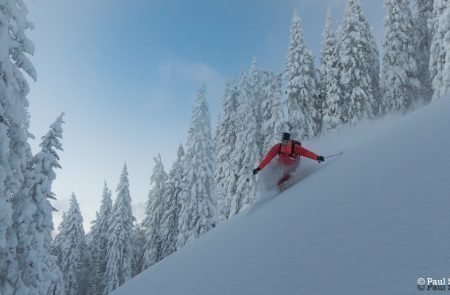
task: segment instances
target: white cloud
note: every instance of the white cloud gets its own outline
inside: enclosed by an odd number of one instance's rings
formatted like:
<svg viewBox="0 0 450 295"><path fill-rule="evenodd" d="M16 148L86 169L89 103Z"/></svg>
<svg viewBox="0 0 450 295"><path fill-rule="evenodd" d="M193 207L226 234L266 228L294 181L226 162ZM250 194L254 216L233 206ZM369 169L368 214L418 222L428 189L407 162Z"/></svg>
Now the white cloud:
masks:
<svg viewBox="0 0 450 295"><path fill-rule="evenodd" d="M213 123L217 116L221 98L223 94L226 78L215 68L202 62L193 62L175 58L164 62L160 64L159 69L160 80L158 84L152 86L150 93L155 96L153 99L161 99L163 95L169 101L179 101L190 97L189 105L191 103L196 94L197 89L204 84L207 90L207 96L210 106L211 116ZM186 111L190 116L190 111ZM183 89L182 92L177 89Z"/></svg>
<svg viewBox="0 0 450 295"><path fill-rule="evenodd" d="M204 63L200 62L192 62L184 61L180 59L174 59L165 62L160 65L160 74L163 81L167 81L175 78L179 78L187 80L196 83L214 84L214 86L218 82L223 82L224 80L221 74L214 68Z"/></svg>

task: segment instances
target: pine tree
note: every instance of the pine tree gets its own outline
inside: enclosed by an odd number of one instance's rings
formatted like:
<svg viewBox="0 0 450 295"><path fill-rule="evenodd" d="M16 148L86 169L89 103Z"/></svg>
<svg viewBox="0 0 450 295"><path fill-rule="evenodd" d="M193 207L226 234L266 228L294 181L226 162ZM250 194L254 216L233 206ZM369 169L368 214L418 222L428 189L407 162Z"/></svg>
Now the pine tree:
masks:
<svg viewBox="0 0 450 295"><path fill-rule="evenodd" d="M45 263L45 267L48 268L49 272L48 273L50 276L48 280L50 283L46 294L59 295L64 295L64 287L63 274L60 269L58 263L58 259L56 256L52 255L48 255Z"/></svg>
<svg viewBox="0 0 450 295"><path fill-rule="evenodd" d="M322 106L322 119L320 132L325 133L337 128L341 125L341 117L342 101L340 96L339 75L337 52L337 42L332 23L331 11L328 10L325 22L325 26L322 36L323 39L322 44L321 58L320 71L319 94L321 98Z"/></svg>
<svg viewBox="0 0 450 295"><path fill-rule="evenodd" d="M229 189L236 187L235 193L228 196L229 215L228 218L236 214L246 208L252 206L256 198L256 178L248 178L251 168L256 166L259 161L262 148L258 143L259 127L258 122L254 110L257 104L253 96L246 94L250 92L246 89L248 86L249 74L244 72L241 75L239 82L239 89L238 106L236 116L237 123L236 136L236 145L234 150L230 157L237 164L232 167L235 174L235 181Z"/></svg>
<svg viewBox="0 0 450 295"><path fill-rule="evenodd" d="M247 102L251 102L253 104L252 113L247 113L255 118L256 126L256 133L255 142L258 148L258 154L261 155L263 154L262 146L265 139L261 131L263 120L261 110L264 98L264 75L257 65L256 59L257 58L253 57L245 82L244 86L241 90L242 98L244 97Z"/></svg>
<svg viewBox="0 0 450 295"><path fill-rule="evenodd" d="M259 70L254 58L249 70L242 73L238 81L232 81L227 87L223 102L223 111L217 130L215 141L215 145L217 157L217 168L215 177L217 185L219 221L227 219L253 204L256 198L256 178L248 178L248 174L252 167L256 166L269 147L279 138L280 133L288 129L284 116L281 89L281 78L273 73Z"/></svg>
<svg viewBox="0 0 450 295"><path fill-rule="evenodd" d="M27 141L28 137L28 106L27 95L29 91L28 83L23 74L24 72L36 81L36 72L27 55L34 53L34 44L26 37L26 30L34 26L27 19L27 9L22 1L10 0L4 0L0 6L0 56L0 109L0 274L0 293L5 295L14 294L24 294L29 291L22 282L16 254L17 238L12 219L14 209L11 205L14 196L22 186L27 162L31 160L31 150Z"/></svg>
<svg viewBox="0 0 450 295"><path fill-rule="evenodd" d="M316 71L314 67L314 58L311 51L307 48L303 36L303 32L301 26L301 21L296 11L294 11L290 31L291 32L290 41L286 63L285 77L287 81L287 90L288 120L290 129L293 137L301 140L311 138L317 134L318 127L317 125L319 114L314 108L318 95L316 87Z"/></svg>
<svg viewBox="0 0 450 295"><path fill-rule="evenodd" d="M53 250L53 254L58 257L58 263L63 275L65 294L70 295L83 294L85 291L86 281L86 252L85 235L83 227L83 220L79 206L75 194L72 194L68 211L64 214L63 219L59 227L59 231L55 239L53 247L58 250Z"/></svg>
<svg viewBox="0 0 450 295"><path fill-rule="evenodd" d="M103 294L108 294L123 284L132 277L132 265L133 253L132 236L133 224L135 220L132 213L127 166L125 164L123 168L119 183L117 189L117 196L111 214L110 225L107 232L108 240L107 246L106 265L103 281L105 288Z"/></svg>
<svg viewBox="0 0 450 295"><path fill-rule="evenodd" d="M23 282L32 294L46 294L52 284L51 280L54 276L59 274L59 269L49 269L47 263L51 261L50 253L51 233L53 229L52 214L53 208L48 199L55 199L51 189L52 183L56 177L54 169L61 168L58 162L59 158L56 150L63 150L60 141L62 134L63 114L50 127L49 133L42 137L41 151L35 155L30 163L21 189L16 195L14 199L14 213L13 218L15 229L17 233L17 254Z"/></svg>
<svg viewBox="0 0 450 295"><path fill-rule="evenodd" d="M176 161L175 161L169 174L167 184L163 196L164 203L163 208L163 214L161 220L161 252L162 258L166 257L176 251L176 242L178 234L178 228L180 205L180 196L182 189L184 170L184 150L181 144L178 149Z"/></svg>
<svg viewBox="0 0 450 295"><path fill-rule="evenodd" d="M136 276L137 275L142 271L143 267L143 263L145 247L145 242L146 238L145 234L145 230L142 226L137 223L136 222L133 228L133 234L132 238L133 244L133 248L132 271L132 277Z"/></svg>
<svg viewBox="0 0 450 295"><path fill-rule="evenodd" d="M216 202L214 190L214 162L212 142L210 116L205 95L205 89L201 88L198 93L193 109L190 128L188 134L187 148L185 158L185 173L183 181L183 189L181 193L180 201L179 232L177 240L177 248L179 249L188 242L193 239L208 231L215 226L216 218Z"/></svg>
<svg viewBox="0 0 450 295"><path fill-rule="evenodd" d="M449 56L450 48L450 5L447 0L434 0L433 11L433 17L430 22L432 33L430 64L430 74L432 82L433 91L433 98L434 100L446 95L450 94L450 60Z"/></svg>
<svg viewBox="0 0 450 295"><path fill-rule="evenodd" d="M89 294L102 294L104 287L102 278L106 267L106 260L107 238L108 240L107 232L111 221L112 203L111 193L105 181L101 201L100 209L97 213L96 219L92 222L89 245L88 247L92 257L92 262L90 275Z"/></svg>
<svg viewBox="0 0 450 295"><path fill-rule="evenodd" d="M10 150L10 163L14 176L10 183L13 187L13 192L17 192L20 188L23 182L27 164L31 159L31 149L27 141L29 135L28 130L29 124L28 101L26 97L29 92L29 86L21 70L28 74L35 81L37 76L36 71L27 55L34 53L34 45L28 38L25 33L26 29L34 28L34 25L26 19L27 9L24 3L18 0L5 0L2 9L8 19L4 21L8 26L8 33L10 40L7 44L9 52L8 54L10 59L5 66L8 70L9 101L11 110L9 119L7 118L10 125L9 130L10 142L9 146Z"/></svg>
<svg viewBox="0 0 450 295"><path fill-rule="evenodd" d="M322 40L321 44L322 46L321 51L320 66L319 70L320 76L318 88L319 95L322 97L326 97L327 83L328 72L330 71L330 64L332 60L335 55L336 39L333 27L331 11L332 10L328 9L326 16L324 29L322 33Z"/></svg>
<svg viewBox="0 0 450 295"><path fill-rule="evenodd" d="M429 66L430 60L430 51L432 35L432 31L430 29L429 24L433 16L433 4L434 0L416 0L415 32L416 32L415 38L417 71L420 84L419 96L423 103L430 103L433 93L433 91L430 76Z"/></svg>
<svg viewBox="0 0 450 295"><path fill-rule="evenodd" d="M340 79L339 84L341 88L340 90L343 100L342 115L341 120L346 124L354 124L361 119L366 118L373 118L380 113L379 65L378 51L369 25L363 14L361 6L358 0L348 0L343 19L338 32L338 50Z"/></svg>
<svg viewBox="0 0 450 295"><path fill-rule="evenodd" d="M333 29L332 19L330 10L328 10L325 22L325 26L321 37L323 38L320 65L320 78L319 89L322 105L322 120L320 132L325 133L329 132L330 130L338 128L341 124L341 118L342 100L340 96L339 76L336 39Z"/></svg>
<svg viewBox="0 0 450 295"><path fill-rule="evenodd" d="M150 178L152 187L149 193L146 210L144 219L142 225L145 231L145 248L143 260L143 270L144 270L162 259L161 223L164 207L164 201L163 196L165 192L166 188L167 175L164 169L160 154L158 157L154 158L155 164L151 178Z"/></svg>
<svg viewBox="0 0 450 295"><path fill-rule="evenodd" d="M263 90L261 102L261 129L260 133L262 137L262 150L264 155L275 143L279 141L280 135L283 132L287 131L287 126L283 106L281 86L281 77L271 72L264 72L263 85Z"/></svg>
<svg viewBox="0 0 450 295"><path fill-rule="evenodd" d="M406 112L411 109L415 102L420 85L417 76L417 69L415 57L414 34L414 29L412 13L410 9L408 0L385 0L385 7L387 12L384 23L386 31L383 44L382 92L383 92L382 107L385 112L396 111Z"/></svg>
<svg viewBox="0 0 450 295"><path fill-rule="evenodd" d="M8 179L13 174L9 165L9 140L8 132L9 126L7 118L8 114L9 100L6 79L12 79L11 64L8 46L0 46L0 75L6 78L0 79L0 211L0 273L7 273L8 269L6 260L7 254L7 230L12 227L12 209L10 201L11 192L8 183ZM4 7L0 7L0 44L9 44L8 33L8 19ZM8 284L12 284L0 277L0 293L13 292L12 288L6 289Z"/></svg>
<svg viewBox="0 0 450 295"><path fill-rule="evenodd" d="M227 220L230 215L230 207L231 197L236 195L236 175L238 164L236 159L230 156L237 148L237 130L239 122L237 118L237 112L240 94L237 80L233 80L227 83L222 101L222 108L220 117L218 121L214 143L217 165L214 178L217 187L218 217L219 221Z"/></svg>

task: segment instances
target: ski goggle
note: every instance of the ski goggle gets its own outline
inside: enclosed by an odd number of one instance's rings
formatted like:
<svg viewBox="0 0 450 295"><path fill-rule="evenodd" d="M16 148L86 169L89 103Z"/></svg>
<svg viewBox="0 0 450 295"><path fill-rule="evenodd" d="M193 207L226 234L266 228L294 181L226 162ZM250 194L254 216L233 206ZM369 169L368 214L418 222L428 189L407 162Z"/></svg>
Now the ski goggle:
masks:
<svg viewBox="0 0 450 295"><path fill-rule="evenodd" d="M284 140L281 140L282 145L288 145L290 141L291 140L282 139Z"/></svg>

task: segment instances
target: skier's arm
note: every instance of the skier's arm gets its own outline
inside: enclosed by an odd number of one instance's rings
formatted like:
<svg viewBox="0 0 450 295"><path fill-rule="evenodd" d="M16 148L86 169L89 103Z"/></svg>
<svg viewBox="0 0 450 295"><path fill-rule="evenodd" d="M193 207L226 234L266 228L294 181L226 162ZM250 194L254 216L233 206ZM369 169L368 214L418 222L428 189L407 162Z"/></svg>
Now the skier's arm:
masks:
<svg viewBox="0 0 450 295"><path fill-rule="evenodd" d="M274 146L273 146L269 151L261 162L258 166L258 167L261 171L266 165L270 163L273 158L277 155L279 146L278 144Z"/></svg>
<svg viewBox="0 0 450 295"><path fill-rule="evenodd" d="M295 154L302 156L308 157L309 158L313 160L317 160L318 155L311 151L301 146L297 145L295 148Z"/></svg>

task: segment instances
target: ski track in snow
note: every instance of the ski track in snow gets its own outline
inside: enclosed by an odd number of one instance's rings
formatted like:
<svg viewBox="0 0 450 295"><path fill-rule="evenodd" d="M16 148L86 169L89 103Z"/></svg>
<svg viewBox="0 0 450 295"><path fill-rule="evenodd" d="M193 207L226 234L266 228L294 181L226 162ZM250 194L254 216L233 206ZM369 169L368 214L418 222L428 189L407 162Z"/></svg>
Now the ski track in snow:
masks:
<svg viewBox="0 0 450 295"><path fill-rule="evenodd" d="M345 149L345 154L331 161L319 164L313 162L303 165L296 176L302 180L276 196L268 195L256 206L221 224L208 233L139 275L117 290L112 294L194 294L199 295L260 294L328 294L339 295L422 294L435 291L418 291L416 279L429 277L437 279L450 277L450 208L450 100L446 97L403 118L392 118L350 129L304 144L304 146L322 155Z"/></svg>

